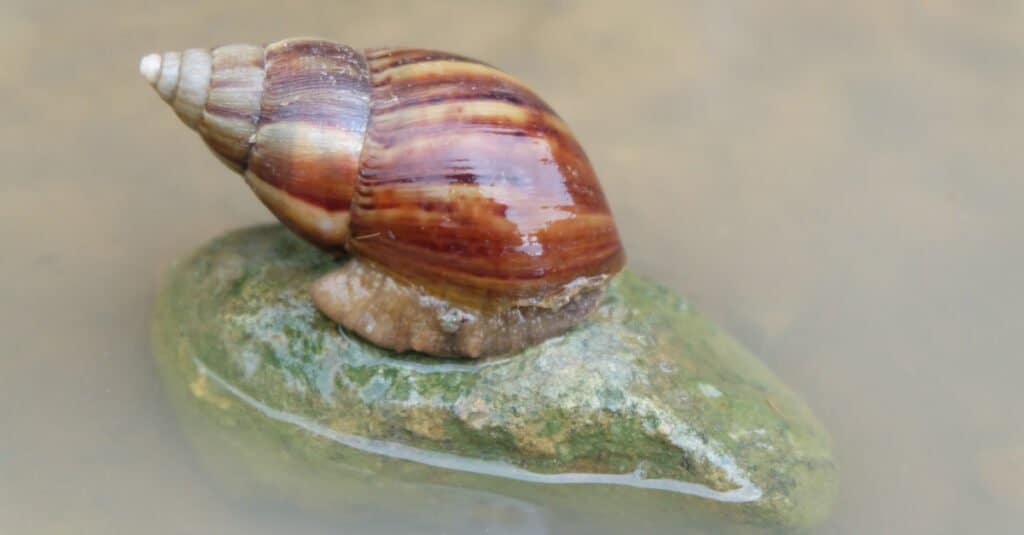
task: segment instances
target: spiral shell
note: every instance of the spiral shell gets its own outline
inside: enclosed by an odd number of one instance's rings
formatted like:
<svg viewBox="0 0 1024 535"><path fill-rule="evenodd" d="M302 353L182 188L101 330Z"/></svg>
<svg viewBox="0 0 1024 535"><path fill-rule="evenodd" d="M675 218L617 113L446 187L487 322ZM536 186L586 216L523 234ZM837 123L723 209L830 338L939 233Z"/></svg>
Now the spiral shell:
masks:
<svg viewBox="0 0 1024 535"><path fill-rule="evenodd" d="M333 320L386 347L449 355L478 356L511 352L564 331L595 308L607 279L623 267L624 255L608 204L586 155L560 117L532 91L510 75L478 61L449 53L407 48L378 48L360 52L342 44L313 39L289 39L264 46L234 45L145 56L139 69L186 124L195 129L219 158L242 175L265 205L298 234L326 249L346 249L355 258L313 286L314 301Z"/></svg>

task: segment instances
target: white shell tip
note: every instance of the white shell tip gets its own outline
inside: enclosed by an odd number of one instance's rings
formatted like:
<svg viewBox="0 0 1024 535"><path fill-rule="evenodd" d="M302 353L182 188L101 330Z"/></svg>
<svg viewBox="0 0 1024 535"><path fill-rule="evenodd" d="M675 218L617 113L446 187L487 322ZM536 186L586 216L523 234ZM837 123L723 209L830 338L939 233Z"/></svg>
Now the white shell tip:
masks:
<svg viewBox="0 0 1024 535"><path fill-rule="evenodd" d="M151 84L155 85L160 75L162 63L162 59L161 54L153 53L145 56L141 59L139 66L139 70L142 76Z"/></svg>

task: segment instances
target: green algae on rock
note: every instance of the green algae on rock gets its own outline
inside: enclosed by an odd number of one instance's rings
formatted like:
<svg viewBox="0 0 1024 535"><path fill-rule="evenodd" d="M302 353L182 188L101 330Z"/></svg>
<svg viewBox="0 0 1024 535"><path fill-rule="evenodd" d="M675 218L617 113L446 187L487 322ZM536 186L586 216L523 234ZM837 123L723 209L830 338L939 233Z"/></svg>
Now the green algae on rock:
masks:
<svg viewBox="0 0 1024 535"><path fill-rule="evenodd" d="M615 278L596 314L569 332L510 357L478 361L454 361L385 351L349 334L318 313L308 297L309 284L338 262L277 226L242 230L213 241L174 270L157 306L154 328L154 350L172 400L196 421L250 438L266 435L267 443L305 460L316 472L328 472L339 456L360 455L402 460L409 470L432 470L431 480L466 488L480 488L479 479L505 479L501 493L544 501L570 500L558 484L582 484L609 492L616 504L640 495L674 510L696 511L760 525L806 527L826 517L836 492L836 472L825 433L806 406L753 356L669 290L628 271Z"/></svg>

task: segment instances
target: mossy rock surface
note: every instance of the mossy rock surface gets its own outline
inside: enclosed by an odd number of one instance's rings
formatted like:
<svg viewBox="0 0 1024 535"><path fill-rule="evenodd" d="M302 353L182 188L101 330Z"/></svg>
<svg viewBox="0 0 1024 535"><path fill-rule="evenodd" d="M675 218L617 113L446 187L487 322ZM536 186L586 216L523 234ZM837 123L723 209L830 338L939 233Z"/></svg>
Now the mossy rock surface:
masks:
<svg viewBox="0 0 1024 535"><path fill-rule="evenodd" d="M248 467L295 500L324 494L358 480L363 484L426 478L447 488L499 489L503 495L597 510L624 505L773 527L809 526L825 518L834 499L837 479L826 433L804 404L750 353L668 289L628 271L616 277L596 314L570 332L514 356L480 361L448 360L388 352L345 332L316 311L307 294L310 283L339 262L296 238L279 226L241 230L213 241L174 269L156 307L153 347L169 393L203 449L216 442L235 459L253 457Z"/></svg>

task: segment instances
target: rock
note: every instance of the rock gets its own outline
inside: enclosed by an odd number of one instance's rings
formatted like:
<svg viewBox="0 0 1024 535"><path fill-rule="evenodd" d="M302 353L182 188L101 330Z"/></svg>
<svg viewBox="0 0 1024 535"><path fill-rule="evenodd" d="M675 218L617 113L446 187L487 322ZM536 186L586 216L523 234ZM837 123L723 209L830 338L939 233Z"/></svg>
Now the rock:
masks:
<svg viewBox="0 0 1024 535"><path fill-rule="evenodd" d="M574 508L584 515L623 508L698 518L724 518L759 526L809 526L828 515L838 485L827 434L802 402L745 349L667 289L628 271L616 277L595 316L565 334L511 357L477 361L444 360L381 350L335 326L314 308L307 293L310 282L338 262L275 226L242 230L213 241L174 270L154 312L154 350L169 393L201 451L219 450L216 468L227 458L245 465L250 476L300 501L307 495L338 507L339 500L325 499L333 490L351 494L354 484L369 496L376 487L385 501L415 481L426 481L458 495L500 496L515 503L550 504Z"/></svg>

